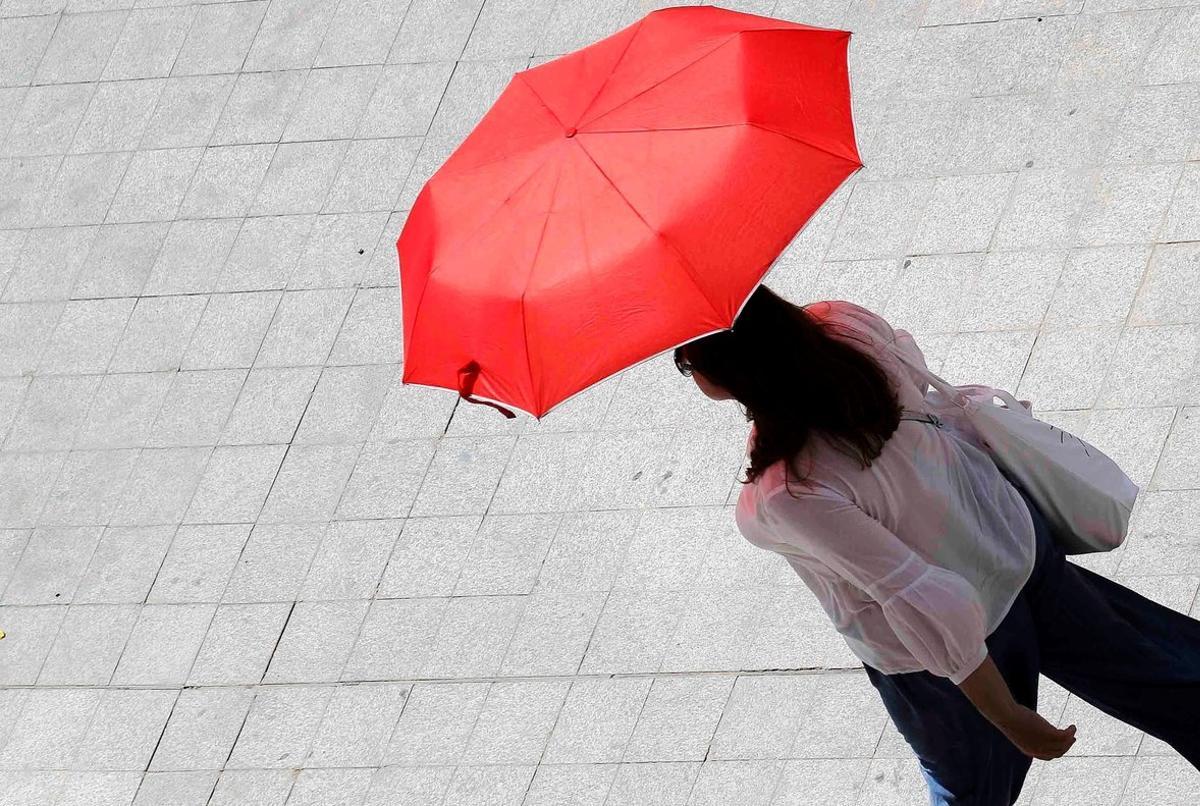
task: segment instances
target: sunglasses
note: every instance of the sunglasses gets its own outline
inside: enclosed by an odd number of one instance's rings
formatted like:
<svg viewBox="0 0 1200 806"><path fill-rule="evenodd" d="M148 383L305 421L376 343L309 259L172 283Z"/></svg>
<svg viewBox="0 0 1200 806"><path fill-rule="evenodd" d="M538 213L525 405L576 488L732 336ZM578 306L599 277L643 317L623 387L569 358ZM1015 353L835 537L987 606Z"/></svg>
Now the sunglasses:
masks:
<svg viewBox="0 0 1200 806"><path fill-rule="evenodd" d="M679 372L685 376L691 376L692 372L692 365L686 361L683 357L681 348L677 348L674 353L674 362Z"/></svg>

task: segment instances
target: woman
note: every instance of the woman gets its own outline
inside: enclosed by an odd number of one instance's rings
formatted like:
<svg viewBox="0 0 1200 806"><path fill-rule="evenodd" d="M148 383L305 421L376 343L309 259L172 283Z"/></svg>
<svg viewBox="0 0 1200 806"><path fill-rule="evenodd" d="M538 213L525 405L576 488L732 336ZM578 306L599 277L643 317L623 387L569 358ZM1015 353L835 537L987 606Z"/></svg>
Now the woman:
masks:
<svg viewBox="0 0 1200 806"><path fill-rule="evenodd" d="M1012 805L1033 759L1062 757L1075 742L1075 725L1059 730L1036 713L1039 672L1108 714L1165 741L1200 770L1200 623L1065 559L1035 501L994 463L965 418L954 422L923 413L926 383L889 350L901 349L924 366L923 355L910 336L861 306L840 300L797 307L760 285L747 301L732 328L707 335L675 349L676 364L712 400L736 399L753 425L748 443L750 463L736 510L738 528L750 542L781 554L814 593L876 687L894 724L913 749L929 787L932 804Z"/></svg>

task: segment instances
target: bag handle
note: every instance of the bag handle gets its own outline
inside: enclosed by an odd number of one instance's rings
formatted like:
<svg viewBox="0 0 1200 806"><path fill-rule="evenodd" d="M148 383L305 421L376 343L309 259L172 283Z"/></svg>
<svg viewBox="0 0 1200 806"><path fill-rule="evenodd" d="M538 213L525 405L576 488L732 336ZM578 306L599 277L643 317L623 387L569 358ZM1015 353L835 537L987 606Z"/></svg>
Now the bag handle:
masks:
<svg viewBox="0 0 1200 806"><path fill-rule="evenodd" d="M949 383L904 353L894 342L888 342L887 346L891 353L897 357L908 366L912 368L930 384L941 392L953 403L965 411L969 397L960 389ZM989 394L988 399L995 397L1001 398L1009 409L1032 417L1031 411L1010 393L998 388L987 386L974 386L970 388L986 389Z"/></svg>
<svg viewBox="0 0 1200 806"><path fill-rule="evenodd" d="M903 352L893 341L885 343L890 352L908 366L912 368L932 386L941 392L954 404L965 410L967 403L967 397L958 389L914 360Z"/></svg>
<svg viewBox="0 0 1200 806"><path fill-rule="evenodd" d="M1032 418L1031 410L1018 400L1010 393L1004 390L997 388L993 388L992 391L994 395L1001 398L1006 404L1009 409L1022 413Z"/></svg>

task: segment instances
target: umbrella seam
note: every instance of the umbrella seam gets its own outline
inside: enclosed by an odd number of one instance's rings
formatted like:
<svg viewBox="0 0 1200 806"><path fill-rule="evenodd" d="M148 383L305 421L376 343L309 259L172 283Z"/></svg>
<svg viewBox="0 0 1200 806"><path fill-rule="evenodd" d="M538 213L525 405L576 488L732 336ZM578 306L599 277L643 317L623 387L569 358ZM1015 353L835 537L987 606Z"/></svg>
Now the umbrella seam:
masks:
<svg viewBox="0 0 1200 806"><path fill-rule="evenodd" d="M710 50L704 53L656 82L650 86L623 101L590 120L581 122L576 126L580 128L608 115L659 86L685 70L691 67L734 40L741 32L736 32Z"/></svg>
<svg viewBox="0 0 1200 806"><path fill-rule="evenodd" d="M578 115L578 119L582 119L591 109L597 99L607 85L625 57L632 44L640 32L641 28L647 17L643 17L637 24L636 28L630 36L623 50L608 72L600 86L590 100L588 104Z"/></svg>
<svg viewBox="0 0 1200 806"><path fill-rule="evenodd" d="M475 171L493 166L499 163L518 158L524 154L533 153L539 150L554 146L555 140L547 140L524 152L518 151L509 152L497 158L464 167L457 167L453 170L445 171L439 168L436 175L440 179L464 177Z"/></svg>
<svg viewBox="0 0 1200 806"><path fill-rule="evenodd" d="M531 354L528 336L525 297L532 279L533 272L536 271L537 262L548 226L550 218L554 211L554 205L561 178L562 170L560 161L554 187L551 194L549 209L545 218L526 281L524 290L522 291L520 303L526 360L529 383L536 406L540 406L540 393L536 386L532 371Z"/></svg>
<svg viewBox="0 0 1200 806"><path fill-rule="evenodd" d="M745 33L768 31L806 32L830 32L840 34L845 32L839 30L805 27L800 29L792 28L788 26L756 28L741 29L733 32L728 38L710 50L661 79L654 84L590 120L576 124L579 129L585 125L609 114L651 90L707 57L738 37ZM580 116L581 118L590 108L599 94L599 89L589 105ZM609 79L625 54L621 56L610 71ZM636 30L625 50L627 50L637 33ZM605 78L606 85L609 78ZM646 18L638 23L643 22Z"/></svg>
<svg viewBox="0 0 1200 806"><path fill-rule="evenodd" d="M828 149L810 142L800 137L747 120L744 124L727 124L730 125L748 125L787 138L828 154L838 159L857 164L857 161L841 154L838 154Z"/></svg>
<svg viewBox="0 0 1200 806"><path fill-rule="evenodd" d="M486 225L507 203L514 196L523 189L528 182L542 169L549 160L550 155L544 160L525 177L517 187L513 189L503 202L497 206L487 215L467 238L457 244L457 249L451 250L456 252L462 249L477 237ZM422 309L428 286L434 273L450 258L450 253L443 256L434 263L426 275L414 312L412 332L414 336L419 331L419 314Z"/></svg>
<svg viewBox="0 0 1200 806"><path fill-rule="evenodd" d="M487 224L532 180L550 160L554 154L550 154L537 165L516 187L511 190L503 201L489 212L470 235L458 243L456 251L463 249L476 238ZM428 276L430 276L450 258L449 253L437 261L430 269Z"/></svg>
<svg viewBox="0 0 1200 806"><path fill-rule="evenodd" d="M666 235L650 224L641 213L637 210L583 145L580 142L579 147L618 195L650 231L659 237L679 258L694 286L719 320L720 314L717 308L700 283L694 268L673 242L668 239Z"/></svg>

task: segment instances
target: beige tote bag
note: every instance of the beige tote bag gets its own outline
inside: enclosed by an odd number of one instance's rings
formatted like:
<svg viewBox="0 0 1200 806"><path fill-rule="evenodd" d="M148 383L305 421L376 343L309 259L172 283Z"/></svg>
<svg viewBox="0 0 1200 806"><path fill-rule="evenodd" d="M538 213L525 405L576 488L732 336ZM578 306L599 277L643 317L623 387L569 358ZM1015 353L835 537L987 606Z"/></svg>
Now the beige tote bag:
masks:
<svg viewBox="0 0 1200 806"><path fill-rule="evenodd" d="M995 387L975 385L954 386L917 363L893 345L888 345L894 355L913 369L934 388L925 399L931 413L949 413L948 420L967 421L999 467L1014 478L1035 501L1051 525L1057 541L1066 555L1109 551L1120 545L1127 535L1130 515L1140 489L1109 456L1084 440L1036 417L1011 394ZM995 404L997 397L1007 405Z"/></svg>

